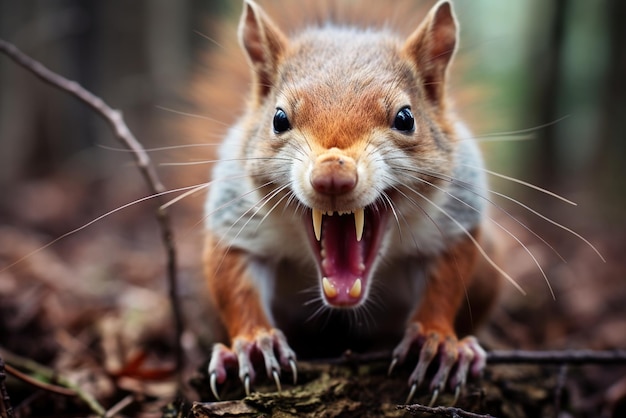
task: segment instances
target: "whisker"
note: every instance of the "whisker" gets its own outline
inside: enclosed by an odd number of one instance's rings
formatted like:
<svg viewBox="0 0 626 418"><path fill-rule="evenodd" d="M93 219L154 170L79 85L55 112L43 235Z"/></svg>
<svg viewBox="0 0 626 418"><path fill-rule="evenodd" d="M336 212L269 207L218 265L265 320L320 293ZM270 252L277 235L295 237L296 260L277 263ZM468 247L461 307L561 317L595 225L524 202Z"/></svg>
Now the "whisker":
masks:
<svg viewBox="0 0 626 418"><path fill-rule="evenodd" d="M167 146L143 149L148 152L153 152L168 151L172 150L188 148L205 147L213 147L223 145L219 142L217 143L212 143L190 144L186 144ZM97 147L110 151L128 153L133 153L136 151L125 148L108 146L106 145L98 144Z"/></svg>
<svg viewBox="0 0 626 418"><path fill-rule="evenodd" d="M390 197L389 197L387 193L383 192L382 191L381 196L384 198L383 203L387 202L386 204L390 209L395 219L398 230L398 232L401 242L402 240L402 229L399 220L397 212ZM406 223L406 218L405 221Z"/></svg>
<svg viewBox="0 0 626 418"><path fill-rule="evenodd" d="M244 217L248 216L248 219L246 221L239 229L232 240L236 240L244 230L246 227L263 208L266 204L285 188L289 185L285 185L274 190L270 193L264 196L239 216L231 225L219 240L217 245L221 244L223 240L230 232ZM256 206L256 210L249 216L250 213ZM267 185L271 184L271 182L268 182Z"/></svg>
<svg viewBox="0 0 626 418"><path fill-rule="evenodd" d="M567 263L564 257L557 251L555 247L548 242L536 232L527 225L501 206L496 203L491 199L477 191L478 187L475 185L440 173L436 173L429 170L413 169L404 169L404 170L437 178L455 184L472 193L476 196L481 198L493 206L534 236L550 249L562 262ZM525 207L525 205L513 198L498 192L488 189L481 189L493 194L507 199L523 207ZM409 177L422 181L423 179L413 176ZM527 207L526 209L531 211L533 210Z"/></svg>
<svg viewBox="0 0 626 418"><path fill-rule="evenodd" d="M219 159L205 160L186 162L180 162L160 163L159 166L187 166L200 165L211 164L219 162L236 161L252 161L256 160L269 161L289 161L293 160L289 158L271 157L244 157L240 158L236 158L228 159L221 158Z"/></svg>
<svg viewBox="0 0 626 418"><path fill-rule="evenodd" d="M320 306L316 309L315 310L305 321L306 322L311 322L316 319L320 317L325 313L330 312L330 309L321 301L321 297L318 299L313 299L312 298L311 303L315 302L319 302ZM324 323L324 328L328 322L328 318Z"/></svg>
<svg viewBox="0 0 626 418"><path fill-rule="evenodd" d="M515 136L524 134L533 133L540 130L557 124L569 118L571 115L565 115L555 120L541 125L539 125L529 128L525 128L517 130L497 132L485 134L478 135L471 138L467 138L467 140L474 139L478 139L495 138L509 136ZM462 138L461 140L466 140L466 138Z"/></svg>
<svg viewBox="0 0 626 418"><path fill-rule="evenodd" d="M214 39L207 35L197 30L192 31L197 35L207 40L220 48L225 51L226 51L226 48L221 44Z"/></svg>
<svg viewBox="0 0 626 418"><path fill-rule="evenodd" d="M445 216L458 226L461 231L467 236L476 248L488 263L514 286L521 294L525 295L527 294L519 284L494 261L486 252L480 244L464 226L451 215L442 207L421 193L415 190L412 191L418 195L418 196L428 202L442 214Z"/></svg>
<svg viewBox="0 0 626 418"><path fill-rule="evenodd" d="M502 135L494 134L487 134L484 136L475 136L467 138L460 139L459 141L464 141L468 140L482 143L491 142L506 142L523 141L527 141L536 139L536 135L522 134L513 134L503 133Z"/></svg>
<svg viewBox="0 0 626 418"><path fill-rule="evenodd" d="M553 300L556 300L554 292L547 276L536 257L524 243L511 232L490 216L487 216L488 219L515 240L525 251L532 259L542 275L550 291ZM424 179L416 177L414 178L441 192L478 213L480 213L480 211L472 205L449 192Z"/></svg>
<svg viewBox="0 0 626 418"><path fill-rule="evenodd" d="M202 184L185 192L173 199L167 202L160 206L159 210L164 210L187 197L196 193L199 191L204 189L210 187L210 186L212 182L207 182L209 183Z"/></svg>
<svg viewBox="0 0 626 418"><path fill-rule="evenodd" d="M446 236L437 223L417 201L409 196L396 186L392 187L414 206L421 211L424 216L430 220L433 225L438 231L444 240ZM411 231L412 238L417 249L419 249L419 245L416 241L415 237ZM413 189L409 189L416 194L421 197L420 193Z"/></svg>
<svg viewBox="0 0 626 418"><path fill-rule="evenodd" d="M249 216L246 222L239 229L232 241L235 241L243 231L248 224L267 202L271 199L270 195L265 195L256 202L236 219L217 242L216 247L220 246L233 228L247 215L257 206L261 205L252 216ZM216 268L215 271L219 271L219 270L230 250L231 246L228 246ZM253 192L271 184L271 182L268 182L263 185L248 192L245 194L253 193ZM232 199L228 205L241 199L242 197ZM205 219L215 213L218 210L215 210L205 216Z"/></svg>
<svg viewBox="0 0 626 418"><path fill-rule="evenodd" d="M552 219L547 216L540 213L534 209L523 203L511 197L501 193L493 191L490 192L498 196L506 199L522 207L540 218L565 231L571 234L576 237L582 241L594 251L602 261L606 263L606 260L597 248L589 241L580 234L568 227Z"/></svg>
<svg viewBox="0 0 626 418"><path fill-rule="evenodd" d="M183 116L210 121L226 127L231 127L231 124L226 123L214 118L209 117L204 115L194 114L195 113L186 112L170 108L158 105L159 106L154 106L158 109L178 115Z"/></svg>
<svg viewBox="0 0 626 418"><path fill-rule="evenodd" d="M286 194L280 198L267 212L259 222L256 229L258 232L258 230L263 223L267 218L284 199L288 198L289 194ZM274 197L284 190L290 186L286 184L280 188L276 190L276 192L270 199ZM252 215L254 216L256 213Z"/></svg>
<svg viewBox="0 0 626 418"><path fill-rule="evenodd" d="M164 191L140 198L125 204L107 212L95 218L81 226L65 233L44 245L32 251L10 264L0 269L0 273L2 273L17 265L27 259L39 253L55 244L71 235L83 230L103 219L134 205L165 195L179 192L191 189L196 189L200 187L207 187L207 183L203 183L199 185L188 186L176 189Z"/></svg>
<svg viewBox="0 0 626 418"><path fill-rule="evenodd" d="M478 167L466 164L459 163L459 165L467 167L476 170L481 170L493 176L525 186L548 195L553 197L566 203L577 207L577 203L546 189L528 182L500 173L487 169L483 167Z"/></svg>
<svg viewBox="0 0 626 418"><path fill-rule="evenodd" d="M236 197L226 202L209 212L204 214L202 221L204 221L219 211L224 209L237 202L243 198L271 184L269 181L259 186L247 191ZM247 175L243 175L240 177L247 177Z"/></svg>
<svg viewBox="0 0 626 418"><path fill-rule="evenodd" d="M491 200L475 191L477 187L474 185L452 177L446 176L426 170L413 169L415 172L455 183L467 189L467 187L474 189L474 193L484 199L495 207L502 211L549 247L563 262L568 263L556 249L535 232L504 209ZM520 201L505 194L487 188L483 190L510 201L515 204L534 214L538 217L567 232L579 239L595 252L602 261L606 263L606 260L597 248L587 239L572 229L560 223L541 213ZM567 201L568 200L557 195L554 196L571 204L576 205L576 203ZM409 171L405 167L401 169Z"/></svg>

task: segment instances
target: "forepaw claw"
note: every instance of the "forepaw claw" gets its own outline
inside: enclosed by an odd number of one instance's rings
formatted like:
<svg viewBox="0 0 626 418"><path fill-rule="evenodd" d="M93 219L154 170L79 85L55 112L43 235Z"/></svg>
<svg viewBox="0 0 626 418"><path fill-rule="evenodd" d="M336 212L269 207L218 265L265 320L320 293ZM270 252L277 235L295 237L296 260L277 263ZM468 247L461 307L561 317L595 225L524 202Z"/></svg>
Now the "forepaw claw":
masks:
<svg viewBox="0 0 626 418"><path fill-rule="evenodd" d="M459 398L460 392L461 394L462 387L461 385L457 385L454 390L454 395L452 403L452 406L456 405L457 402Z"/></svg>
<svg viewBox="0 0 626 418"><path fill-rule="evenodd" d="M277 389L277 391L280 393L282 391L279 373L276 369L272 371L272 376L276 385Z"/></svg>
<svg viewBox="0 0 626 418"><path fill-rule="evenodd" d="M294 385L297 379L297 368L295 360L295 354L288 345L282 332L276 329L257 331L252 337L238 337L234 339L231 349L219 343L214 346L208 369L210 389L215 398L219 400L218 386L226 381L228 375L227 370L233 370L237 371L245 392L246 396L250 395L252 385L255 381L256 373L260 370L265 370L265 374L274 382L279 393L282 389L280 378L280 368L292 370ZM262 359L262 364L258 359Z"/></svg>
<svg viewBox="0 0 626 418"><path fill-rule="evenodd" d="M296 363L294 359L293 358L289 358L288 362L291 370L292 372L293 382L294 386L297 382L297 378L298 376Z"/></svg>
<svg viewBox="0 0 626 418"><path fill-rule="evenodd" d="M392 360L389 369L390 374L398 364L403 363L411 350L419 349L419 358L409 378L409 394L406 403L411 401L418 387L422 385L427 377L427 372L432 368L434 372L429 387L432 394L429 405L434 405L442 391L448 387L454 391L454 402L455 404L466 383L468 374L476 376L485 368L487 355L474 336L470 336L459 340L453 335L447 335L434 331L426 331L420 323L414 323L407 330L403 339L394 350Z"/></svg>
<svg viewBox="0 0 626 418"><path fill-rule="evenodd" d="M440 388L435 388L437 389L433 390L432 394L428 407L432 407L435 405L435 401L436 402L440 392Z"/></svg>
<svg viewBox="0 0 626 418"><path fill-rule="evenodd" d="M398 359L397 357L393 357L389 367L388 370L388 376L391 376L392 373L398 363Z"/></svg>
<svg viewBox="0 0 626 418"><path fill-rule="evenodd" d="M410 387L409 393L406 399L405 404L410 404L418 386L416 382L414 382Z"/></svg>
<svg viewBox="0 0 626 418"><path fill-rule="evenodd" d="M216 372L212 372L211 374L210 372L210 388L212 393L215 398L219 401L220 399L217 388L217 374Z"/></svg>
<svg viewBox="0 0 626 418"><path fill-rule="evenodd" d="M250 387L250 377L249 375L245 375L243 379L243 380L244 389L246 396L249 396L251 392Z"/></svg>

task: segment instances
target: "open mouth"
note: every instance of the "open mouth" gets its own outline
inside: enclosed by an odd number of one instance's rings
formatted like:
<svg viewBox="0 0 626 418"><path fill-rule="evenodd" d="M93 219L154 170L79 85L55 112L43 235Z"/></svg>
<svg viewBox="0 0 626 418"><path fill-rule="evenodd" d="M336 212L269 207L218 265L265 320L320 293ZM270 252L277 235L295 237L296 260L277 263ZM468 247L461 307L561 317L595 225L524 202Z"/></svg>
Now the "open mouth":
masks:
<svg viewBox="0 0 626 418"><path fill-rule="evenodd" d="M325 301L331 306L340 307L355 307L364 301L367 294L369 276L380 247L388 216L386 211L375 208L368 207L342 212L325 212L315 209L309 211L313 222L308 222L309 239L316 256L319 271L321 275L321 286Z"/></svg>

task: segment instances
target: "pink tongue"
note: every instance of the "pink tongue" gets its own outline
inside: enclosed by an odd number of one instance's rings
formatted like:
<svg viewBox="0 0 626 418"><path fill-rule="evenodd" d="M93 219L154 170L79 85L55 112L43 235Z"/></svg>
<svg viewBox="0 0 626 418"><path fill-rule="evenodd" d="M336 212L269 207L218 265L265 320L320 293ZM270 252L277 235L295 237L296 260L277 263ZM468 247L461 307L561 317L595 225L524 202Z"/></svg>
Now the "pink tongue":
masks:
<svg viewBox="0 0 626 418"><path fill-rule="evenodd" d="M332 216L325 216L323 222L323 230L321 243L322 253L322 265L323 275L333 282L340 294L345 290L351 288L357 278L362 278L363 272L363 241L359 242L356 239L356 235L354 219L354 215L346 215L340 216L336 214Z"/></svg>

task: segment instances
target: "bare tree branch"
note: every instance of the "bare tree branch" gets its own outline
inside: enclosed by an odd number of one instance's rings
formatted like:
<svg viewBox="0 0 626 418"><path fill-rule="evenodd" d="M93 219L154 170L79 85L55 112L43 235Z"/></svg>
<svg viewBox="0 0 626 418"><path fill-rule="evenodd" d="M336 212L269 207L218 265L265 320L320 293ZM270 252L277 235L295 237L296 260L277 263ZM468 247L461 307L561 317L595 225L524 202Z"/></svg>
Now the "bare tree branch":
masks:
<svg viewBox="0 0 626 418"><path fill-rule="evenodd" d="M403 409L407 411L412 415L415 415L425 413L444 417L457 418L496 418L490 415L478 414L466 411L462 409L454 407L430 407L418 404L413 404L411 405L400 405L396 407L399 409Z"/></svg>
<svg viewBox="0 0 626 418"><path fill-rule="evenodd" d="M581 349L582 350L565 350L543 351L507 350L494 350L488 353L487 363L489 364L564 364L576 365L589 364L626 364L626 350L613 350L601 351Z"/></svg>
<svg viewBox="0 0 626 418"><path fill-rule="evenodd" d="M487 362L489 365L502 364L554 364L558 365L565 364L575 365L590 364L626 364L626 350L608 350L602 351L582 349L578 350L569 350L536 351L520 350L493 350L487 353ZM332 359L316 359L310 361L332 364L348 364L353 363L357 364L381 361L387 361L391 359L391 351L378 351L364 354L350 352L346 352L340 357Z"/></svg>
<svg viewBox="0 0 626 418"><path fill-rule="evenodd" d="M124 121L121 112L110 107L99 97L88 91L75 81L69 80L47 68L39 62L26 55L14 45L0 38L0 51L43 81L72 95L91 108L109 124L116 138L130 150L142 175L160 207L156 215L160 227L162 240L166 251L169 294L175 326L175 352L179 383L182 384L182 371L184 367L184 360L181 343L181 338L183 330L183 321L178 292L176 252L170 218L167 211L161 207L163 202L159 193L166 191L157 174L146 151L132 133Z"/></svg>

